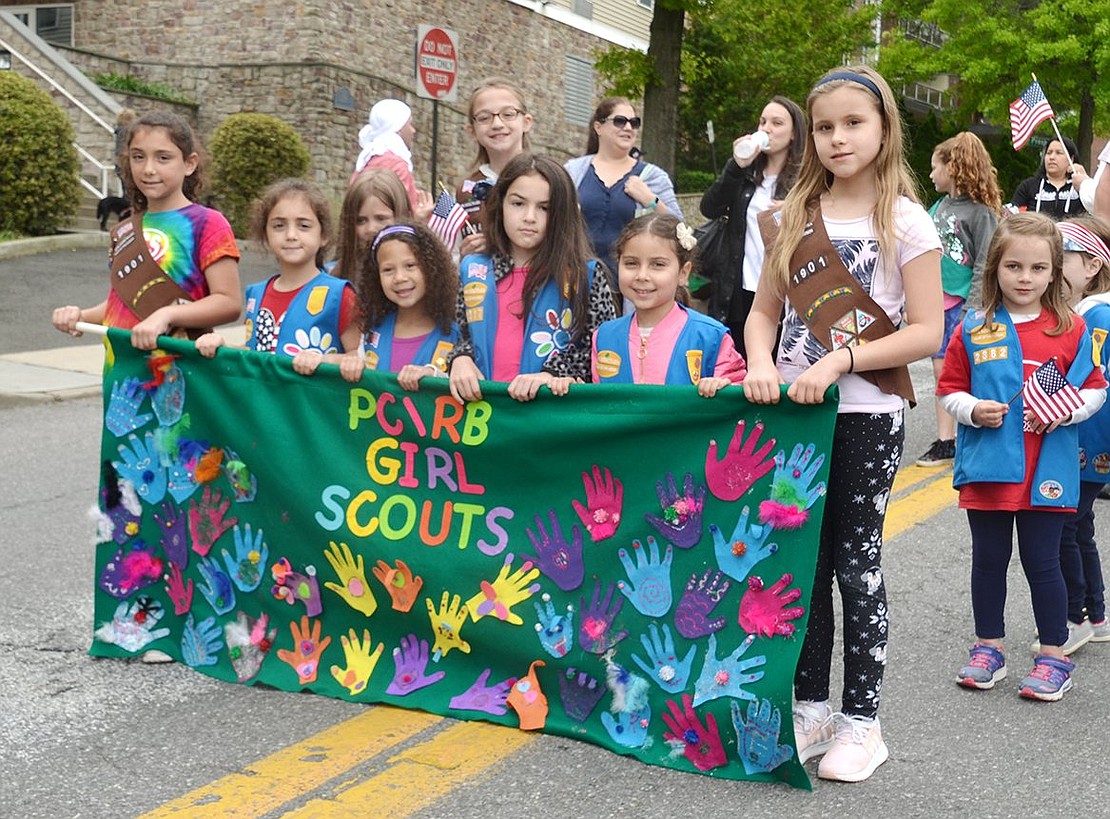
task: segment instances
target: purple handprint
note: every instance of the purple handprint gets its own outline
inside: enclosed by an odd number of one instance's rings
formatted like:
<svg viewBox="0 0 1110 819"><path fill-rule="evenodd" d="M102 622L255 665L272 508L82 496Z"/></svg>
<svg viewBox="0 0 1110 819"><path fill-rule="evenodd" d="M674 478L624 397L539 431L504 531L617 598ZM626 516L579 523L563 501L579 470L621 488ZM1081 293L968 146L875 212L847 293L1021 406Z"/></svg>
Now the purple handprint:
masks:
<svg viewBox="0 0 1110 819"><path fill-rule="evenodd" d="M584 723L605 693L607 689L595 678L584 672L579 672L575 667L571 667L559 678L560 690L560 696L566 716L579 723Z"/></svg>
<svg viewBox="0 0 1110 819"><path fill-rule="evenodd" d="M579 633L579 643L585 650L595 654L603 654L627 636L627 630L613 631L613 622L622 609L623 599L619 597L614 601L615 584L610 583L603 599L601 599L601 583L597 580L591 604L587 607L585 598L580 598L581 618Z"/></svg>
<svg viewBox="0 0 1110 819"><path fill-rule="evenodd" d="M719 630L725 626L725 618L708 619L709 614L725 595L730 587L730 581L724 578L723 573L710 568L699 578L695 572L688 581L683 595L675 611L675 625L680 634L689 639L697 639Z"/></svg>
<svg viewBox="0 0 1110 819"><path fill-rule="evenodd" d="M776 635L792 636L796 629L793 621L805 614L804 607L788 605L799 599L802 593L799 587L782 592L793 580L791 573L785 573L773 586L765 589L761 577L753 575L748 578L748 589L741 600L738 622L746 632L770 638Z"/></svg>
<svg viewBox="0 0 1110 819"><path fill-rule="evenodd" d="M561 529L555 510L549 511L550 531L546 530L539 515L534 516L536 532L529 528L525 530L536 552L535 556L529 555L521 555L527 560L531 561L563 591L572 591L581 585L584 574L584 567L582 554L583 544L581 531L577 525L572 528L573 540L568 543Z"/></svg>
<svg viewBox="0 0 1110 819"><path fill-rule="evenodd" d="M657 494L662 511L662 517L652 514L647 514L643 517L662 537L678 548L691 548L700 541L702 534L702 514L707 488L703 485L695 486L693 475L686 472L682 494L678 490L673 473L667 472L665 480L656 483Z"/></svg>
<svg viewBox="0 0 1110 819"><path fill-rule="evenodd" d="M186 535L186 517L183 511L177 508L167 500L162 505L159 512L155 512L153 516L162 533L161 542L162 548L169 562L183 569L188 566L188 543Z"/></svg>
<svg viewBox="0 0 1110 819"><path fill-rule="evenodd" d="M486 668L466 691L452 698L449 703L450 708L460 710L479 711L499 716L507 713L507 698L512 685L516 682L516 678L509 678L492 686L485 685L491 673L491 668Z"/></svg>
<svg viewBox="0 0 1110 819"><path fill-rule="evenodd" d="M155 556L153 547L149 547L139 538L129 545L121 546L105 565L100 577L100 587L109 594L119 599L125 598L137 590L158 582L163 574L163 560Z"/></svg>
<svg viewBox="0 0 1110 819"><path fill-rule="evenodd" d="M442 670L429 675L424 674L429 660L429 643L425 640L419 640L414 633L402 638L400 646L393 649L393 658L395 666L395 675L385 693L397 696L405 696L439 681L446 675Z"/></svg>
<svg viewBox="0 0 1110 819"><path fill-rule="evenodd" d="M716 440L710 440L706 458L706 475L709 489L717 499L730 502L738 500L758 480L769 472L774 466L774 460L765 458L775 445L775 439L771 438L756 451L756 447L763 430L763 423L757 423L746 441L741 445L745 430L745 420L739 421L723 458L717 461L718 447Z"/></svg>
<svg viewBox="0 0 1110 819"><path fill-rule="evenodd" d="M604 475L598 465L592 467L592 477L586 472L581 473L586 495L586 507L576 499L572 499L572 506L595 543L613 536L620 524L623 500L623 485L619 479L614 479L609 469L604 469Z"/></svg>
<svg viewBox="0 0 1110 819"><path fill-rule="evenodd" d="M322 601L314 565L306 566L303 574L294 570L289 560L283 556L271 566L271 574L276 584L270 589L275 598L283 600L290 605L299 601L304 603L307 616L312 617L320 616L322 610Z"/></svg>

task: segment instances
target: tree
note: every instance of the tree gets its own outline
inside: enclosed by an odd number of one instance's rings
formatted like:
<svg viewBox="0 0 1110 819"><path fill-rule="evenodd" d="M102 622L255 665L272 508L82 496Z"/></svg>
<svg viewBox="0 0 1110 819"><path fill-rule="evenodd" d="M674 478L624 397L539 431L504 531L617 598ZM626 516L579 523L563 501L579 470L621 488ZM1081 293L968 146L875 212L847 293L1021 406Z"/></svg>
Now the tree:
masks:
<svg viewBox="0 0 1110 819"><path fill-rule="evenodd" d="M880 68L890 79L919 80L945 72L957 76L958 114L967 121L979 114L1006 130L1008 104L1019 96L1035 72L1060 122L1074 125L1081 161L1089 160L1094 130L1110 129L1110 0L1054 0L1050 2L1023 0L904 0L883 5L891 23L899 19L917 19L937 25L948 37L938 49L903 36L899 26L891 25L881 53Z"/></svg>

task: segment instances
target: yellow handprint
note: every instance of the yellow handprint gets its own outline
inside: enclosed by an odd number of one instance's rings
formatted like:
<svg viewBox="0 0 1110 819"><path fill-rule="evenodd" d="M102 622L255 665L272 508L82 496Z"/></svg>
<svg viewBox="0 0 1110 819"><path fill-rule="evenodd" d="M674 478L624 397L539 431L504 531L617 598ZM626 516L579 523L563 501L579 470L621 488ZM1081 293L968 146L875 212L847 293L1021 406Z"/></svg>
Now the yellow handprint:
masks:
<svg viewBox="0 0 1110 819"><path fill-rule="evenodd" d="M361 612L368 617L376 611L378 604L366 579L362 555L355 557L345 542L337 544L333 541L329 541L330 550L325 548L324 554L338 576L342 584L326 582L325 587L337 593L351 608Z"/></svg>
<svg viewBox="0 0 1110 819"><path fill-rule="evenodd" d="M348 689L352 697L365 691L368 682L384 649L384 643L379 643L376 649L371 653L372 640L368 629L364 629L361 644L354 629L349 629L349 637L344 635L339 638L344 652L346 667L342 668L336 665L331 665L331 674L339 684Z"/></svg>
<svg viewBox="0 0 1110 819"><path fill-rule="evenodd" d="M472 650L470 644L461 637L461 628L469 614L468 607L464 605L460 608L461 598L457 593L449 602L449 592L444 590L438 612L436 611L430 598L425 598L433 632L435 636L434 650L432 660L437 662L452 649L458 649L467 654Z"/></svg>
<svg viewBox="0 0 1110 819"><path fill-rule="evenodd" d="M488 614L492 614L499 619L514 625L522 625L523 619L511 610L514 605L529 598L540 589L539 583L531 583L541 574L530 561L525 561L521 568L510 574L514 554L508 553L505 561L496 579L492 582L480 581L481 591L470 599L467 603L472 618L475 622Z"/></svg>

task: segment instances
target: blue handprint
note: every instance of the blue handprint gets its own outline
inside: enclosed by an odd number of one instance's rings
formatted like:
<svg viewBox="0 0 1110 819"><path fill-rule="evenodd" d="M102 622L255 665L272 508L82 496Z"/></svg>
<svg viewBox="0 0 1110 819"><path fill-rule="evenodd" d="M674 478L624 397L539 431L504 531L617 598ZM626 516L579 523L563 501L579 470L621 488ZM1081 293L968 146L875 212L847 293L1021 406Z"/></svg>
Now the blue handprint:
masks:
<svg viewBox="0 0 1110 819"><path fill-rule="evenodd" d="M630 582L618 581L618 588L640 613L648 617L661 617L668 612L672 604L672 596L670 571L673 555L673 547L668 543L664 557L660 562L658 545L654 537L647 537L649 555L646 555L640 540L633 540L632 547L637 560L634 566L626 550L620 548L618 555Z"/></svg>
<svg viewBox="0 0 1110 819"><path fill-rule="evenodd" d="M176 424L183 416L185 397L185 380L182 370L172 362L167 367L160 383L155 387L152 397L152 407L160 425L166 427Z"/></svg>
<svg viewBox="0 0 1110 819"><path fill-rule="evenodd" d="M676 654L674 640L669 626L664 625L662 639L656 625L652 623L648 628L650 633L641 635L640 639L648 658L646 662L633 652L632 659L648 676L666 692L676 694L684 690L690 682L692 665L697 649L697 645L692 645L684 658L679 662Z"/></svg>
<svg viewBox="0 0 1110 819"><path fill-rule="evenodd" d="M630 712L620 712L615 719L608 711L601 713L601 721L606 730L613 741L625 747L634 748L642 748L648 741L648 729L651 719L651 713L650 706L645 705L642 709Z"/></svg>
<svg viewBox="0 0 1110 819"><path fill-rule="evenodd" d="M167 465L167 490L177 503L182 503L194 493L198 485L195 480L191 469L184 453L180 451L177 459Z"/></svg>
<svg viewBox="0 0 1110 819"><path fill-rule="evenodd" d="M750 508L745 505L735 526L730 539L726 540L722 531L713 523L709 528L714 544L715 554L720 570L738 582L744 580L756 564L777 552L778 548L777 544L764 544L774 528L771 524L760 525L753 522L749 525Z"/></svg>
<svg viewBox="0 0 1110 819"><path fill-rule="evenodd" d="M183 662L191 667L215 665L219 661L218 652L222 649L224 644L222 639L223 631L217 624L215 617L208 617L197 624L191 612L187 617L182 636L181 645Z"/></svg>
<svg viewBox="0 0 1110 819"><path fill-rule="evenodd" d="M139 498L151 504L157 504L163 500L167 486L167 474L155 446L152 432L148 431L141 440L133 433L128 436L130 448L122 443L118 449L123 461L113 461L113 465L121 477L133 484Z"/></svg>
<svg viewBox="0 0 1110 819"><path fill-rule="evenodd" d="M217 614L224 614L234 608L236 599L232 581L228 574L224 572L213 557L205 557L200 561L199 568L203 581L199 586L201 592Z"/></svg>
<svg viewBox="0 0 1110 819"><path fill-rule="evenodd" d="M220 550L229 574L241 591L251 592L258 588L268 559L268 546L263 541L263 530L259 529L256 533L252 533L251 523L246 523L242 530L238 524L234 527L235 558L224 548Z"/></svg>
<svg viewBox="0 0 1110 819"><path fill-rule="evenodd" d="M815 501L826 493L826 485L823 481L810 488L813 481L823 465L825 458L823 453L814 458L815 445L811 443L803 449L801 444L796 444L788 461L785 456L785 450L780 450L775 457L775 471L771 491L771 498L760 503L760 521L769 523L777 529L797 529L804 525L808 518L808 511Z"/></svg>
<svg viewBox="0 0 1110 819"><path fill-rule="evenodd" d="M747 774L770 772L792 757L794 749L788 744L778 744L781 725L781 714L779 708L773 708L770 700L751 700L747 707L747 720L742 719L740 702L733 701L731 705L732 721L737 734L737 747L740 759Z"/></svg>
<svg viewBox="0 0 1110 819"><path fill-rule="evenodd" d="M754 700L756 696L745 689L744 685L755 682L763 678L764 674L763 670L748 673L749 669L765 665L767 656L762 655L745 660L741 659L757 637L750 635L727 657L718 660L716 654L717 642L715 634L711 634L708 641L703 669L695 685L694 706L725 696L741 699Z"/></svg>
<svg viewBox="0 0 1110 819"><path fill-rule="evenodd" d="M153 416L149 413L140 414L139 409L147 394L143 391L140 379L131 377L113 383L108 407L105 414L105 427L118 438L135 431L149 422Z"/></svg>
<svg viewBox="0 0 1110 819"><path fill-rule="evenodd" d="M537 622L535 628L542 646L547 653L556 658L564 658L574 647L573 604L567 604L565 615L558 613L549 594L545 593L542 596L543 606L538 601L534 603L537 615Z"/></svg>

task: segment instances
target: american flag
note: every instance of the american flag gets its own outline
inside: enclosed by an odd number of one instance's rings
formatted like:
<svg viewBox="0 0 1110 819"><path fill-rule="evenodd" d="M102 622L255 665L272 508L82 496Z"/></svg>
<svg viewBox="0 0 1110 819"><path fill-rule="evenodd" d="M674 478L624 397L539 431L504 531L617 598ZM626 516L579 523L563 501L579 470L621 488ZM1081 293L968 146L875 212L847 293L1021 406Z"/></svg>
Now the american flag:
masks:
<svg viewBox="0 0 1110 819"><path fill-rule="evenodd" d="M432 212L428 219L428 226L444 243L449 248L453 248L463 227L467 222L467 213L452 195L444 189L439 196Z"/></svg>
<svg viewBox="0 0 1110 819"><path fill-rule="evenodd" d="M1025 404L1043 424L1049 425L1067 416L1082 406L1084 402L1075 386L1068 382L1056 364L1055 357L1038 366L1025 382L1022 393Z"/></svg>
<svg viewBox="0 0 1110 819"><path fill-rule="evenodd" d="M1009 107L1013 146L1015 150L1020 150L1029 140L1038 125L1047 119L1054 117L1054 113L1038 81L1034 80L1021 95L1018 99L1011 103Z"/></svg>

